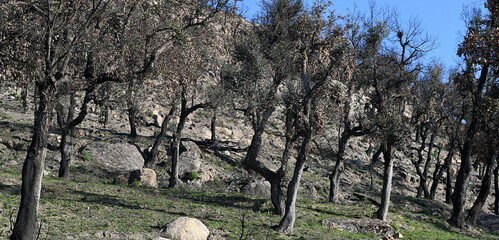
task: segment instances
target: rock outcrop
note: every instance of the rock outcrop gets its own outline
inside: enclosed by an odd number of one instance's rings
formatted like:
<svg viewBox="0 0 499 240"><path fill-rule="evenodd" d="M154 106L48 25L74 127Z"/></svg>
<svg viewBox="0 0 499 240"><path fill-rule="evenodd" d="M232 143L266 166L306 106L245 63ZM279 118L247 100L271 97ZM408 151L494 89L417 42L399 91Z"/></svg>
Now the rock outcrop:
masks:
<svg viewBox="0 0 499 240"><path fill-rule="evenodd" d="M185 217L181 217L176 220L168 224L162 229L161 233L162 237L168 238L172 240L207 240L209 235L209 230L199 219Z"/></svg>
<svg viewBox="0 0 499 240"><path fill-rule="evenodd" d="M135 146L128 144L120 143L116 144L103 142L92 142L83 149L82 154L88 154L89 159L85 160L96 164L106 171L111 172L129 172L133 170L137 170L142 168L144 164L144 160L142 156Z"/></svg>

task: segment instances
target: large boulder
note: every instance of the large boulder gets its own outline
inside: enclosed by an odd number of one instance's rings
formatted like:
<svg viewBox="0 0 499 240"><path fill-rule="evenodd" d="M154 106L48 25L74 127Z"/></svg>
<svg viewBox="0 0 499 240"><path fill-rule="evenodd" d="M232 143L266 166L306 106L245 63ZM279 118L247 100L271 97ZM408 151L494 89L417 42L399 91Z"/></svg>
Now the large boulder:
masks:
<svg viewBox="0 0 499 240"><path fill-rule="evenodd" d="M254 180L245 185L241 188L241 192L249 195L265 197L270 197L271 193L271 186L270 182L266 181L262 179L263 180Z"/></svg>
<svg viewBox="0 0 499 240"><path fill-rule="evenodd" d="M377 219L358 219L336 218L329 218L331 219L326 219L322 221L322 225L327 228L336 229L343 231L357 233L365 234L369 233L374 234L378 236L393 236L395 233L395 229L385 222L381 220Z"/></svg>
<svg viewBox="0 0 499 240"><path fill-rule="evenodd" d="M197 145L197 144L191 141L183 141L182 144L180 157L178 165L179 169L179 175L182 176L190 172L199 172L201 165L201 160L202 154L201 150Z"/></svg>
<svg viewBox="0 0 499 240"><path fill-rule="evenodd" d="M168 224L162 229L161 233L162 237L168 238L172 240L207 240L209 235L209 230L199 219L185 217L181 217L176 220Z"/></svg>
<svg viewBox="0 0 499 240"><path fill-rule="evenodd" d="M129 172L133 170L137 170L142 168L144 164L144 160L142 156L138 150L135 146L129 144L119 143L116 144L103 142L92 142L85 147L82 151L82 155L87 155L90 157L87 160L98 165L103 169L109 172Z"/></svg>
<svg viewBox="0 0 499 240"><path fill-rule="evenodd" d="M141 186L154 188L158 188L157 177L157 176L154 170L147 168L142 168L144 169L136 170L130 172L130 176L128 180L129 185L130 184L134 184L136 182L140 182Z"/></svg>

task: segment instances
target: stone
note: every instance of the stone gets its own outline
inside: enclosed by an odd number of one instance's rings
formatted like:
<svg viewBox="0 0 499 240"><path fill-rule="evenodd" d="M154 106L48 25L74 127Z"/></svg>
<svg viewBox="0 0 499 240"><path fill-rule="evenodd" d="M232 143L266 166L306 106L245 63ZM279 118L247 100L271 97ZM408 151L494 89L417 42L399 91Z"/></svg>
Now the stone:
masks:
<svg viewBox="0 0 499 240"><path fill-rule="evenodd" d="M144 160L142 156L135 146L129 144L121 143L116 144L103 142L92 142L85 147L82 151L82 153L87 153L90 157L89 161L98 165L103 169L109 172L129 172L133 170L141 169L144 164Z"/></svg>
<svg viewBox="0 0 499 240"><path fill-rule="evenodd" d="M161 231L161 236L168 238L172 240L207 240L209 235L209 231L207 227L199 220L194 218L185 217L181 217L176 220L166 225Z"/></svg>
<svg viewBox="0 0 499 240"><path fill-rule="evenodd" d="M81 129L76 129L73 134L73 136L79 137L83 137L87 135L86 134L85 130Z"/></svg>
<svg viewBox="0 0 499 240"><path fill-rule="evenodd" d="M170 239L162 237L156 237L151 240L170 240Z"/></svg>
<svg viewBox="0 0 499 240"><path fill-rule="evenodd" d="M142 168L144 169L136 170L130 172L128 180L128 184L132 184L136 181L139 181L143 187L158 188L157 177L157 176L154 170L147 168Z"/></svg>
<svg viewBox="0 0 499 240"><path fill-rule="evenodd" d="M395 233L393 236L394 238L401 239L403 238L403 235L400 233Z"/></svg>
<svg viewBox="0 0 499 240"><path fill-rule="evenodd" d="M179 176L182 176L187 173L192 172L199 172L201 165L202 152L201 151L197 144L191 141L182 141L181 151L183 150L185 151L181 152L179 161L178 165L179 171Z"/></svg>
<svg viewBox="0 0 499 240"><path fill-rule="evenodd" d="M126 174L117 176L114 180L114 184L121 185L128 185L128 181L130 174L128 173Z"/></svg>
<svg viewBox="0 0 499 240"><path fill-rule="evenodd" d="M254 180L245 185L241 188L241 192L245 194L256 196L266 197L270 197L271 193L271 186L270 182L266 181L262 179L263 180Z"/></svg>
<svg viewBox="0 0 499 240"><path fill-rule="evenodd" d="M374 234L378 236L393 236L395 233L395 229L385 222L381 220L377 219L358 219L336 218L329 218L331 219L326 219L322 221L323 227L341 230L342 231L357 233L365 234L369 233Z"/></svg>

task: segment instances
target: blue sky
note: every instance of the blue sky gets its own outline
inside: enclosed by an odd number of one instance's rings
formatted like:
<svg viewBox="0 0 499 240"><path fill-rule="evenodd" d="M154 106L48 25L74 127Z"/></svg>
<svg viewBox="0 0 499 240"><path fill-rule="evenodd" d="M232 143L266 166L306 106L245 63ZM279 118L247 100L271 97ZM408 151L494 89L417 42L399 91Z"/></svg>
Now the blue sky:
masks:
<svg viewBox="0 0 499 240"><path fill-rule="evenodd" d="M394 9L398 12L402 22L404 22L413 17L415 17L421 20L421 27L427 31L427 33L436 38L438 46L435 50L428 54L427 59L436 59L441 61L445 66L450 67L457 65L458 58L456 55L457 46L465 32L465 27L462 16L464 6L472 5L478 5L482 2L478 0L376 0L376 5L381 8L386 7ZM334 11L340 15L344 15L354 8L355 3L359 11L364 12L368 10L370 0L332 0ZM241 6L245 17L249 19L259 10L260 0L243 0ZM312 0L304 0L306 4L311 5Z"/></svg>

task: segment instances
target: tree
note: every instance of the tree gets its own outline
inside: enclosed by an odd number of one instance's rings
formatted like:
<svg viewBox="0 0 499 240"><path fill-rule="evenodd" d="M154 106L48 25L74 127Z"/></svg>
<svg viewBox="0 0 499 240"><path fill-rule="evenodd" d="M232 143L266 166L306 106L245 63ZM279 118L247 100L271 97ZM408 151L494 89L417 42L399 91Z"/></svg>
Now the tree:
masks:
<svg viewBox="0 0 499 240"><path fill-rule="evenodd" d="M383 184L380 207L377 212L377 218L386 221L390 202L394 160L392 154L395 147L404 147L409 135L407 107L409 91L410 86L416 79L420 71L420 65L418 61L425 53L432 49L434 41L428 36L423 34L418 21L412 18L405 27L397 21L399 19L386 17L380 20L376 19L376 15L372 13L368 26L364 54L366 56L359 67L364 73L365 82L373 88L369 93L371 107L367 111L373 131L372 137L379 142L384 161ZM389 36L393 39L392 45L383 45L390 43ZM376 12L373 5L372 12Z"/></svg>
<svg viewBox="0 0 499 240"><path fill-rule="evenodd" d="M292 146L301 139L292 176L287 188L285 211L277 230L287 234L292 233L296 215L295 206L302 174L309 155L312 141L323 128L327 119L331 117L328 113L336 106L343 102L346 96L346 86L339 80L347 81L351 80L354 64L350 49L344 36L346 31L336 23L336 16L332 13L326 16L328 5L318 0L311 9L301 16L298 22L296 35L299 36L299 43L301 67L299 78L290 78L284 97L287 105L286 124L286 146L284 155L289 154L288 144ZM289 163L285 158L281 164L285 166Z"/></svg>
<svg viewBox="0 0 499 240"><path fill-rule="evenodd" d="M282 180L285 174L286 164L281 164L280 170L274 171L258 160L262 142L262 136L267 126L269 119L276 109L278 102L278 90L286 79L297 75L297 67L294 60L297 54L296 43L296 37L291 33L303 9L303 4L301 0L274 0L262 2L263 11L258 18L253 32L241 32L241 37L236 44L234 51L234 61L231 66L226 65L222 75L224 87L234 95L235 108L240 109L249 117L253 131L252 139L243 163L246 168L259 174L271 183L271 198L274 209L277 214L284 214L284 193L282 189Z"/></svg>
<svg viewBox="0 0 499 240"><path fill-rule="evenodd" d="M106 19L111 3L100 1L38 2L13 1L5 4L24 14L26 21L16 26L27 29L23 38L28 41L19 43L30 45L31 58L29 62L36 69L36 73L39 77L36 82L37 101L32 138L23 166L22 174L21 201L13 231L9 239L36 239L36 221L41 189L42 172L44 168L49 124L59 94L65 89L66 83L72 82L72 71L79 69L75 64L88 52L80 49L85 49L86 45L90 40L92 35L100 31L95 27L99 19ZM20 52L27 49L19 48Z"/></svg>
<svg viewBox="0 0 499 240"><path fill-rule="evenodd" d="M412 117L415 125L417 125L416 138L420 140L422 144L417 148L412 148L417 151L418 159L412 161L420 180L420 184L417 189L417 197L421 197L424 193L424 198L432 198L432 195L429 183L428 178L429 169L432 159L436 157L437 163L435 164L434 177L437 177L440 167L440 160L439 158L441 149L440 146L436 154L433 152L433 148L443 122L447 116L443 112L443 96L445 92L444 86L441 81L443 68L440 64L432 64L424 74L422 78L416 81L412 89L414 93L412 102L413 110ZM429 137L428 148L426 157L422 154L426 148L428 136ZM438 179L434 178L432 183L438 183ZM433 196L436 189L436 185L434 185ZM421 170L421 165L424 161L424 166Z"/></svg>
<svg viewBox="0 0 499 240"><path fill-rule="evenodd" d="M464 209L467 198L467 192L469 183L469 179L472 168L472 151L473 143L478 132L480 119L485 114L481 111L485 102L485 97L491 90L491 86L497 85L497 68L498 64L497 49L499 49L497 40L499 35L498 25L499 11L499 3L495 0L488 0L485 5L488 13L484 15L477 9L473 9L470 15L467 24L467 32L463 40L458 49L458 55L464 59L465 67L461 75L454 79L465 99L467 106L467 111L464 119L466 123L464 127L464 138L459 147L461 161L458 172L454 192L452 196L452 200L453 208L450 220L451 225L460 228L465 228L464 215Z"/></svg>

